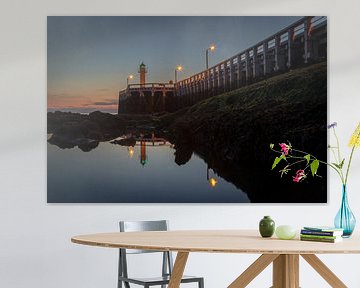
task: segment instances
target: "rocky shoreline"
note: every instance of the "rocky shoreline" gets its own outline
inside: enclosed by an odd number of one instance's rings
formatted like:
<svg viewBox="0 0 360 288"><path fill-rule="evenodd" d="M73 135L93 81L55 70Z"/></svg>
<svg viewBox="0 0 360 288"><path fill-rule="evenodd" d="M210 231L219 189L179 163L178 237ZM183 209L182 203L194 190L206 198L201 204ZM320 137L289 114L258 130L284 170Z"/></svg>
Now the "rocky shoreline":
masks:
<svg viewBox="0 0 360 288"><path fill-rule="evenodd" d="M327 71L326 62L291 71L286 74L275 77L226 94L210 98L189 108L187 112L172 118L170 114L164 118L164 126L170 129L177 147L191 149L206 161L210 167L223 178L233 183L239 188L247 193L252 202L280 203L284 202L323 203L327 202L327 175L326 168L322 167L319 172L320 177L309 179L303 183L293 183L290 176L286 179L281 179L278 173L270 170L274 156L269 148L269 143L280 143L289 141L299 149L310 152L322 159L327 159Z"/></svg>
<svg viewBox="0 0 360 288"><path fill-rule="evenodd" d="M130 133L135 136L142 134L149 135L154 131L156 123L156 117L147 115L115 115L98 111L93 112L87 115L83 114L67 112L61 112L57 111L48 113L48 128L47 133L53 135L48 139L48 143L56 145L62 149L78 147L82 150L86 152L97 147L100 142L109 141ZM124 141L111 141L115 144L124 144ZM134 141L130 140L129 145Z"/></svg>
<svg viewBox="0 0 360 288"><path fill-rule="evenodd" d="M277 173L270 170L273 157L269 149L269 144L289 141L299 148L310 152L325 160L327 156L327 70L326 63L322 63L302 68L217 96L209 98L190 107L170 114L152 115L113 115L96 111L87 115L60 112L48 113L48 132L54 135L47 141L62 148L72 148L77 146L84 151L94 150L101 141L108 141L127 134L133 135L128 138L112 141L113 144L128 145L134 144L134 138L142 136L149 138L152 133L165 138L175 145L175 162L179 165L187 164L194 152L198 155L220 176L247 193L252 202L281 203L287 202L298 203L323 203L327 202L326 169L322 168L318 171L322 178L315 178L296 185L290 180L281 179Z"/></svg>

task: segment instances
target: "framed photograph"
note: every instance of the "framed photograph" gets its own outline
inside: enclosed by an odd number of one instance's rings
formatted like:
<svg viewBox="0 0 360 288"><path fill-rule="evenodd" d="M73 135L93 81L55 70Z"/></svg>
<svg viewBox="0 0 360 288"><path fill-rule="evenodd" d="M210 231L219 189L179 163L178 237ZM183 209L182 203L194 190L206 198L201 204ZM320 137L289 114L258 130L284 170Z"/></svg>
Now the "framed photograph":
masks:
<svg viewBox="0 0 360 288"><path fill-rule="evenodd" d="M321 159L327 159L327 17L323 16L170 16L49 16L47 20L48 99L47 124L48 142L47 169L48 174L47 203L327 203L327 170L321 166L315 176L298 183L294 180L296 165L289 171L272 169L274 153L271 148L281 148L280 144L296 144L297 148L307 151ZM287 166L284 160L277 168Z"/></svg>

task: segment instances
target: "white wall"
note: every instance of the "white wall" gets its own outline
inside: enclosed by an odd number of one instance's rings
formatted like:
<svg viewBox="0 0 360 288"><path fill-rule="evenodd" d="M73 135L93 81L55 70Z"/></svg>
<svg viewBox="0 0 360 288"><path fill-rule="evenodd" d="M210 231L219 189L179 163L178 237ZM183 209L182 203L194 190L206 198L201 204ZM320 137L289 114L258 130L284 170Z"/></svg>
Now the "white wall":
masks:
<svg viewBox="0 0 360 288"><path fill-rule="evenodd" d="M0 287L29 288L116 287L116 250L79 246L70 243L70 237L77 234L106 231L116 231L118 219L155 219L166 218L171 221L172 229L218 229L257 228L258 220L264 215L272 215L278 224L288 223L299 227L305 223L331 223L340 203L340 184L335 174L331 174L329 205L47 205L46 200L46 15L167 15L329 15L329 121L338 121L341 143L345 146L352 131L359 120L360 46L359 36L360 20L360 2L356 0L331 1L325 0L291 1L287 0L259 1L198 1L182 0L171 2L167 0L145 1L135 1L105 0L101 1L77 0L48 1L42 0L25 1L15 0L1 1L0 20L0 136ZM213 288L225 287L257 256L209 254L192 254L186 272L206 276L206 287ZM360 255L321 256L350 287L360 287L360 279L357 274ZM349 185L350 201L355 214L360 220L360 181L360 151L357 151ZM328 287L306 264L301 262L301 287ZM271 272L268 268L250 287L269 287ZM148 271L144 263L134 259L140 271Z"/></svg>

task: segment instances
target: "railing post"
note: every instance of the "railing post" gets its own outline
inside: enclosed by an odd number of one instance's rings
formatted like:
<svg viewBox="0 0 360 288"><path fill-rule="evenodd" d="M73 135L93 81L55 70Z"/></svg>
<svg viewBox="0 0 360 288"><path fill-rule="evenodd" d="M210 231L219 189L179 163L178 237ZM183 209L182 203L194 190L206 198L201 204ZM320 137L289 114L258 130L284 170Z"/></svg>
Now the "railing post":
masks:
<svg viewBox="0 0 360 288"><path fill-rule="evenodd" d="M149 107L148 111L151 113L155 112L154 111L154 106L153 108L154 100L154 89L152 89L151 92Z"/></svg>
<svg viewBox="0 0 360 288"><path fill-rule="evenodd" d="M220 79L220 75L221 71L220 68L222 67L217 66L217 70L216 81L216 95L219 94L220 90L220 83L221 85Z"/></svg>
<svg viewBox="0 0 360 288"><path fill-rule="evenodd" d="M276 71L280 70L279 63L279 58L280 42L280 36L278 33L275 37L275 45L274 49L275 51L274 50L275 56L275 71Z"/></svg>
<svg viewBox="0 0 360 288"><path fill-rule="evenodd" d="M201 75L201 99L204 99L205 97L205 74L203 73L205 73L204 71Z"/></svg>
<svg viewBox="0 0 360 288"><path fill-rule="evenodd" d="M224 61L223 68L223 92L226 92L227 90L227 85L228 77L227 70L228 68L227 63L228 65L227 60L225 63Z"/></svg>
<svg viewBox="0 0 360 288"><path fill-rule="evenodd" d="M187 96L185 102L186 100L186 105L188 105L190 97L191 91L190 82L191 84L190 79L191 78L188 78L187 89Z"/></svg>
<svg viewBox="0 0 360 288"><path fill-rule="evenodd" d="M215 80L216 82L215 73L216 75L216 70L217 69L213 68L212 79L212 95L213 97L216 93L215 88L216 90L216 85L214 84L216 84Z"/></svg>
<svg viewBox="0 0 360 288"><path fill-rule="evenodd" d="M165 107L166 103L166 91L164 90L163 89L161 98L161 102L162 108L161 106L161 111L165 111L166 109L166 105Z"/></svg>
<svg viewBox="0 0 360 288"><path fill-rule="evenodd" d="M241 85L241 79L242 75L241 70L241 55L238 55L237 58L237 75L236 84L236 88L239 88Z"/></svg>
<svg viewBox="0 0 360 288"><path fill-rule="evenodd" d="M304 22L304 63L307 63L308 61L308 57L309 59L311 55L308 54L310 54L309 49L309 35L311 24L312 17L307 17L305 21Z"/></svg>
<svg viewBox="0 0 360 288"><path fill-rule="evenodd" d="M258 66L257 68L258 64L257 66L258 62L257 55L257 47L254 47L253 50L253 78L256 78L258 75L257 76L258 72Z"/></svg>
<svg viewBox="0 0 360 288"><path fill-rule="evenodd" d="M228 79L229 86L229 90L227 91L231 91L233 88L233 77L234 79L233 74L233 64L234 58L232 58L230 59L229 74L229 81Z"/></svg>
<svg viewBox="0 0 360 288"><path fill-rule="evenodd" d="M267 58L268 54L267 56L268 48L268 43L267 41L263 43L263 57L264 70L263 72L265 77L268 73L268 62Z"/></svg>
<svg viewBox="0 0 360 288"><path fill-rule="evenodd" d="M205 75L207 75L206 82L207 84L206 95L207 93L206 97L207 99L210 95L210 91L211 87L210 88L211 82L211 75L210 70L211 69L207 70L207 74Z"/></svg>
<svg viewBox="0 0 360 288"><path fill-rule="evenodd" d="M290 68L292 64L292 55L291 51L292 47L292 43L294 35L294 29L292 28L290 28L288 32L288 52L287 67Z"/></svg>
<svg viewBox="0 0 360 288"><path fill-rule="evenodd" d="M246 75L246 82L247 84L249 80L249 76L250 72L249 74L250 64L250 59L249 52L248 49L245 53L245 63L246 69L245 67Z"/></svg>
<svg viewBox="0 0 360 288"><path fill-rule="evenodd" d="M228 82L229 84L229 90L227 91L231 91L233 88L233 77L234 79L233 74L233 64L234 58L230 58L229 74L229 78Z"/></svg>

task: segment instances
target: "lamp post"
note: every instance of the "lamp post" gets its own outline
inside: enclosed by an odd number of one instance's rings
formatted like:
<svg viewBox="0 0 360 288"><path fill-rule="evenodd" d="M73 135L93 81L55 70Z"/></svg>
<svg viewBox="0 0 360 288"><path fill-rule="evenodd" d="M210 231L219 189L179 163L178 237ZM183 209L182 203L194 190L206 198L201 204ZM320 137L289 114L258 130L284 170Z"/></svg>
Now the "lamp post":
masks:
<svg viewBox="0 0 360 288"><path fill-rule="evenodd" d="M127 89L129 85L129 80L133 79L134 77L131 73L129 76L128 74L127 81Z"/></svg>
<svg viewBox="0 0 360 288"><path fill-rule="evenodd" d="M209 56L209 51L213 52L213 50L214 52L216 48L215 45L212 45L206 49L206 69L210 68L208 66L210 65L208 65L209 63L208 56L209 58L208 54Z"/></svg>
<svg viewBox="0 0 360 288"><path fill-rule="evenodd" d="M178 65L177 67L176 65L175 72L175 82L174 82L176 86L177 80L177 73L178 71L182 71L183 69L184 68L180 65Z"/></svg>

